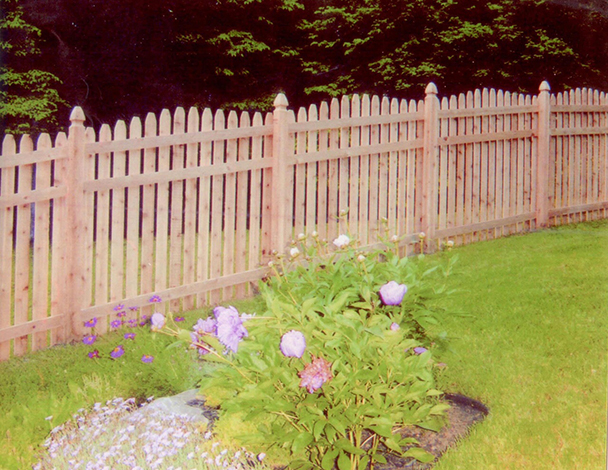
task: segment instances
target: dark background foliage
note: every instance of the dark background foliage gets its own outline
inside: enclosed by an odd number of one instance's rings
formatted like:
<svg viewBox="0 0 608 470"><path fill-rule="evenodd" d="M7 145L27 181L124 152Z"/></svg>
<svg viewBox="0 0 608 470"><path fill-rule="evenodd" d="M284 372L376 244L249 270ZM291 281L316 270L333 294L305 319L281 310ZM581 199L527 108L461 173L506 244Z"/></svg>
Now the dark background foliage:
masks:
<svg viewBox="0 0 608 470"><path fill-rule="evenodd" d="M0 131L56 131L67 124L70 108L82 105L91 126L179 106L270 110L275 93L285 91L292 106L304 105L334 96L358 92L409 98L422 98L426 84L434 80L443 96L485 86L535 94L542 80L548 80L555 91L584 86L608 90L608 2L597 0L313 0L5 0L2 10L0 89L4 104L0 111ZM17 98L33 103L31 107L17 108ZM44 73L36 78L26 78L33 71ZM48 116L33 113L35 109L47 111ZM18 83L12 79L21 73Z"/></svg>

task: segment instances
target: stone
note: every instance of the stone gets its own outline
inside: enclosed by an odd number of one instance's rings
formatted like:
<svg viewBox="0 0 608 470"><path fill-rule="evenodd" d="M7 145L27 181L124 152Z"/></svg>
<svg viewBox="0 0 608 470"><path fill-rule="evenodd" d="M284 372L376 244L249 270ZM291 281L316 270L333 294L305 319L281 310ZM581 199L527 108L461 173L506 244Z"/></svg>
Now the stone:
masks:
<svg viewBox="0 0 608 470"><path fill-rule="evenodd" d="M217 416L217 411L204 406L204 399L198 394L198 390L194 389L186 391L174 396L155 399L150 403L133 412L136 413L155 413L159 412L164 415L169 414L177 415L188 419L209 426Z"/></svg>

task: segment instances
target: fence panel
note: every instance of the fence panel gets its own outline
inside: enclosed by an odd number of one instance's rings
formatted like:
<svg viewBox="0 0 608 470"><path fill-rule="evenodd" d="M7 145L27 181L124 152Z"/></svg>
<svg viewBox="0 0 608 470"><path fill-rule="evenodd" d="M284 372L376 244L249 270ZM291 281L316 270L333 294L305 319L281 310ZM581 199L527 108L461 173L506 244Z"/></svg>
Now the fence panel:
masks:
<svg viewBox="0 0 608 470"><path fill-rule="evenodd" d="M429 85L424 102L354 95L291 112L284 97L277 100L274 114L244 113L189 109L147 115L143 128L139 118L100 127L99 134L84 128L81 110L75 108L69 135L59 134L53 144L48 135L41 135L36 144L26 135L17 143L11 135L4 138L0 162L0 360L79 337L83 322L98 316L97 332L104 333L117 312L124 312L123 321L134 321L155 311L188 309L253 294L252 283L265 275L272 250L283 251L298 234L316 232L329 241L345 231L365 245L374 245L382 235L402 234L403 253L410 253L419 246L418 231L428 232L430 249L450 240L465 243L562 223L605 217L608 206L608 105L605 93L581 88L550 96L548 85L542 84L538 97L485 89L438 100L435 87ZM164 305L149 304L158 295Z"/></svg>

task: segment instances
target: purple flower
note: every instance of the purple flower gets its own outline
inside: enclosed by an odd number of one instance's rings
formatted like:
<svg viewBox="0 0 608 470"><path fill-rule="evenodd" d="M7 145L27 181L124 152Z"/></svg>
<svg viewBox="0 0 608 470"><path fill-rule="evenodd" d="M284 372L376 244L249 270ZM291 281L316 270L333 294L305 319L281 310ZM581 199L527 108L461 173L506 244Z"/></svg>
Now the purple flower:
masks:
<svg viewBox="0 0 608 470"><path fill-rule="evenodd" d="M185 321L185 318L181 316L176 316L174 319L175 322L181 322Z"/></svg>
<svg viewBox="0 0 608 470"><path fill-rule="evenodd" d="M398 283L394 281L391 281L381 287L379 291L380 298L385 305L399 305L402 301L404 296L407 291L407 286Z"/></svg>
<svg viewBox="0 0 608 470"><path fill-rule="evenodd" d="M151 319L152 329L154 331L162 329L165 324L165 318L163 314L161 313L156 312L152 315Z"/></svg>
<svg viewBox="0 0 608 470"><path fill-rule="evenodd" d="M420 355L428 351L426 348L422 347L416 347L414 348L414 352L416 355Z"/></svg>
<svg viewBox="0 0 608 470"><path fill-rule="evenodd" d="M304 335L300 331L292 330L283 335L281 339L280 345L280 349L284 356L289 357L294 357L301 358L303 355L306 348L306 341Z"/></svg>
<svg viewBox="0 0 608 470"><path fill-rule="evenodd" d="M144 354L141 359L142 362L147 363L152 363L154 359L154 357L153 356Z"/></svg>
<svg viewBox="0 0 608 470"><path fill-rule="evenodd" d="M114 359L116 359L120 357L124 354L124 349L122 345L119 345L113 349L110 354L110 356Z"/></svg>
<svg viewBox="0 0 608 470"><path fill-rule="evenodd" d="M238 344L243 338L248 336L248 332L243 325L243 318L240 317L239 313L235 308L231 306L227 308L219 306L215 308L213 311L217 321L217 337L221 343L233 352L237 352Z"/></svg>
<svg viewBox="0 0 608 470"><path fill-rule="evenodd" d="M131 327L136 327L138 325L138 321L135 319L129 319L128 321L128 325Z"/></svg>
<svg viewBox="0 0 608 470"><path fill-rule="evenodd" d="M84 336L83 340L82 340L84 344L88 345L92 345L96 340L96 335L87 335L85 336Z"/></svg>
<svg viewBox="0 0 608 470"><path fill-rule="evenodd" d="M93 328L96 326L97 322L97 317L93 317L93 318L86 322L84 324L85 327Z"/></svg>
<svg viewBox="0 0 608 470"><path fill-rule="evenodd" d="M192 328L198 333L217 334L217 321L214 317L209 317L204 320L200 318Z"/></svg>
<svg viewBox="0 0 608 470"><path fill-rule="evenodd" d="M192 344L191 346L197 349L199 354L200 355L204 355L209 353L210 351L208 346L206 346L206 343L200 339L199 334L195 332L190 332Z"/></svg>
<svg viewBox="0 0 608 470"><path fill-rule="evenodd" d="M395 331L399 330L400 329L400 325L394 322L390 325L390 330Z"/></svg>
<svg viewBox="0 0 608 470"><path fill-rule="evenodd" d="M121 311L117 313L117 315L120 319L121 318L126 316L126 312L125 311Z"/></svg>
<svg viewBox="0 0 608 470"><path fill-rule="evenodd" d="M306 365L304 369L298 373L299 377L301 378L300 387L305 387L310 394L322 387L321 386L326 382L333 378L331 371L331 364L323 358L312 356L312 362Z"/></svg>
<svg viewBox="0 0 608 470"><path fill-rule="evenodd" d="M136 334L132 332L128 332L130 333L125 333L124 336L125 339L135 339Z"/></svg>
<svg viewBox="0 0 608 470"><path fill-rule="evenodd" d="M92 359L95 358L99 358L99 352L98 350L94 350L88 353L88 357Z"/></svg>
<svg viewBox="0 0 608 470"><path fill-rule="evenodd" d="M125 307L124 304L119 304L117 305L112 309L117 312L120 311L124 310Z"/></svg>
<svg viewBox="0 0 608 470"><path fill-rule="evenodd" d="M136 311L140 308L139 307L133 306L128 308L130 309L128 310L132 311Z"/></svg>
<svg viewBox="0 0 608 470"><path fill-rule="evenodd" d="M157 303L162 302L162 300L160 296L158 295L153 295L149 300L149 302L153 303Z"/></svg>
<svg viewBox="0 0 608 470"><path fill-rule="evenodd" d="M122 325L122 321L120 320L113 320L110 324L111 328L118 328Z"/></svg>

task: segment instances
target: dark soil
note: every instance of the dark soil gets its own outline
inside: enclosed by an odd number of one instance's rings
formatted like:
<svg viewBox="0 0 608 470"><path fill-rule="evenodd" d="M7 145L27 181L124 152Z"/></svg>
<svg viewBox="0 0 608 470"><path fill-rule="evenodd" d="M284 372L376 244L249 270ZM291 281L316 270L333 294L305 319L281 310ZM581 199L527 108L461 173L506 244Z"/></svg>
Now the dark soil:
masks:
<svg viewBox="0 0 608 470"><path fill-rule="evenodd" d="M388 463L374 465L374 470L426 470L431 469L440 457L445 453L447 449L456 445L458 441L466 436L472 426L485 418L489 412L488 408L480 402L462 395L446 393L443 398L452 406L447 412L447 425L439 432L430 431L416 426L409 426L401 429L400 434L404 437L411 437L417 440L419 446L436 457L432 463L422 463L410 457L404 458L388 453L383 454ZM203 408L205 416L210 420L210 429L217 418L217 410L205 406L203 400L193 400L187 404ZM410 448L406 447L404 451Z"/></svg>
<svg viewBox="0 0 608 470"><path fill-rule="evenodd" d="M447 424L439 433L413 426L406 427L399 433L404 437L414 437L418 442L420 447L435 456L435 460L430 463L423 463L411 458L403 458L385 453L387 464L377 464L373 467L378 470L394 470L398 469L415 470L429 470L445 452L449 448L454 446L458 441L466 436L473 425L486 417L489 411L486 406L476 400L457 394L445 394L444 397L451 407L447 412Z"/></svg>

